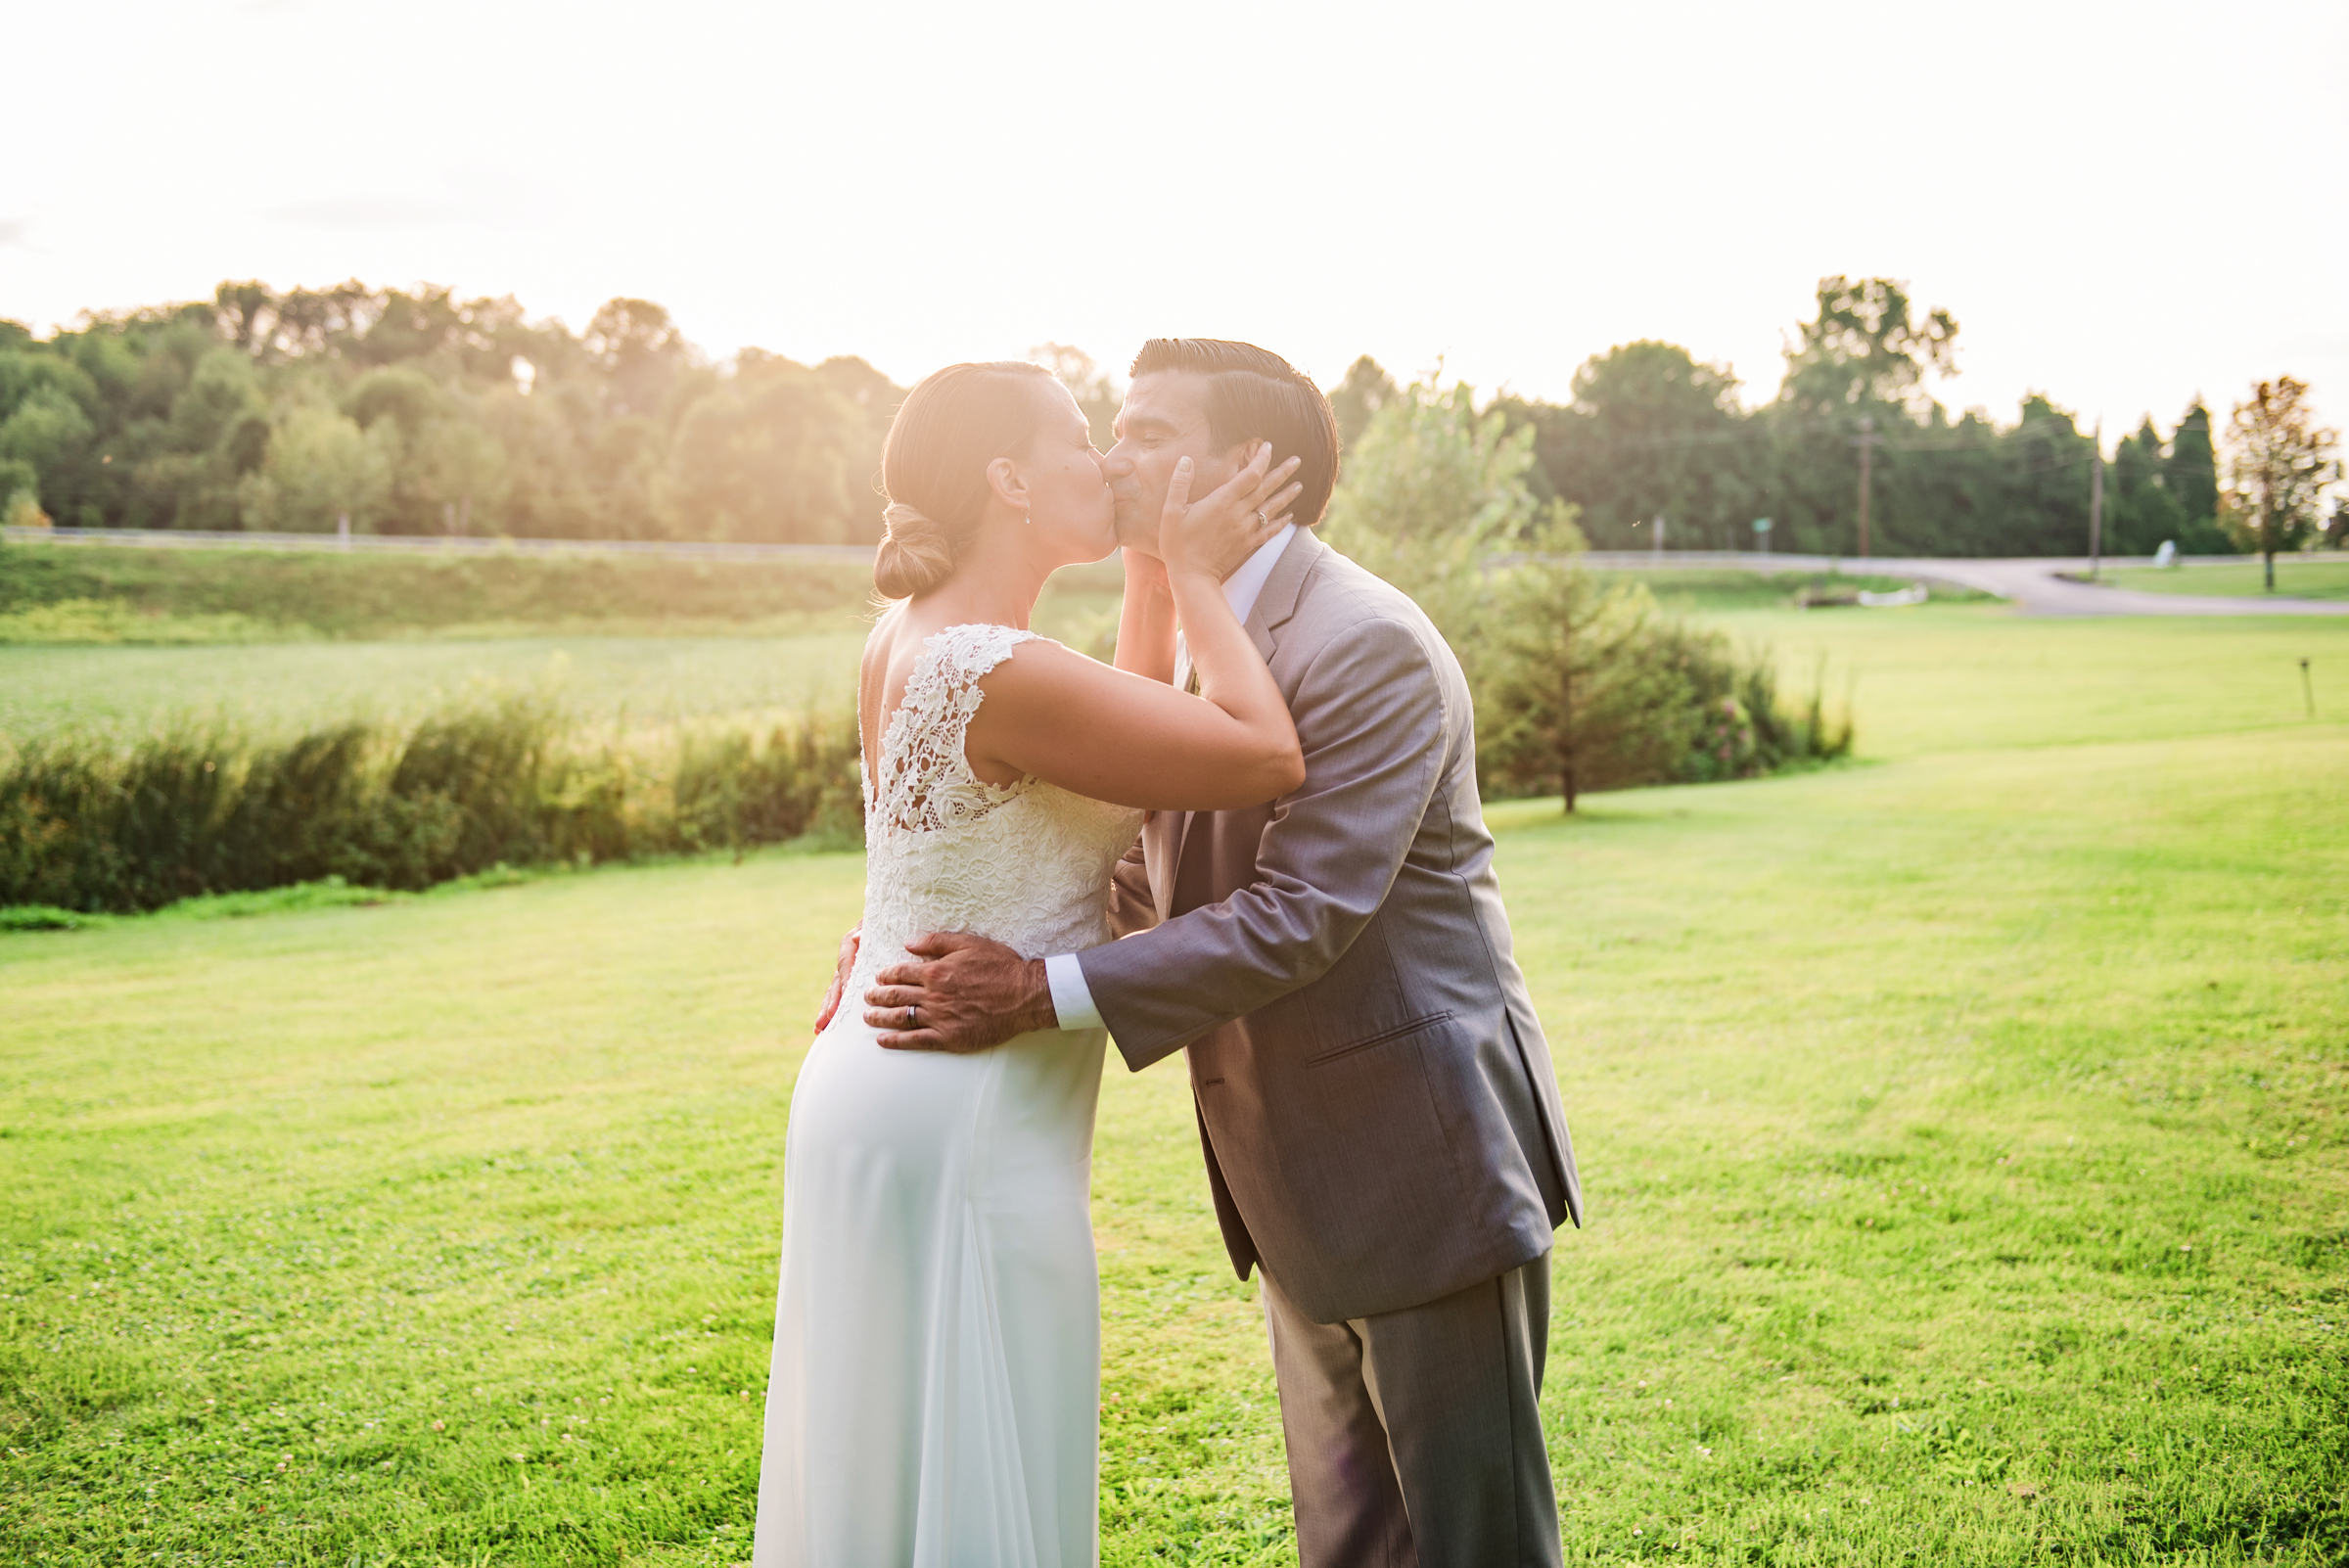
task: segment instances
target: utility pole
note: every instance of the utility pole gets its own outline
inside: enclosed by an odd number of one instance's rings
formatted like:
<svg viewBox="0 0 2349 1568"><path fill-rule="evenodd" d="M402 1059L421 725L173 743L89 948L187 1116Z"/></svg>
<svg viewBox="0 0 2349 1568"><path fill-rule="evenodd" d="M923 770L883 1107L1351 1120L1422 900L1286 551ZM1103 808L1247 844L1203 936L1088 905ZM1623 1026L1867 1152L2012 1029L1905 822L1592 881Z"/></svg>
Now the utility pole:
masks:
<svg viewBox="0 0 2349 1568"><path fill-rule="evenodd" d="M2094 437L2095 448L2092 469L2090 514L2091 551L2092 556L2090 577L2092 581L2097 578L2100 568L2101 521L2102 514L2104 467L2102 457L2099 420Z"/></svg>
<svg viewBox="0 0 2349 1568"><path fill-rule="evenodd" d="M1860 435L1853 438L1853 444L1860 450L1860 471L1858 504L1858 555L1864 559L1869 557L1869 530L1871 487L1872 449L1883 442L1883 438L1875 434L1872 416L1863 415L1859 421Z"/></svg>

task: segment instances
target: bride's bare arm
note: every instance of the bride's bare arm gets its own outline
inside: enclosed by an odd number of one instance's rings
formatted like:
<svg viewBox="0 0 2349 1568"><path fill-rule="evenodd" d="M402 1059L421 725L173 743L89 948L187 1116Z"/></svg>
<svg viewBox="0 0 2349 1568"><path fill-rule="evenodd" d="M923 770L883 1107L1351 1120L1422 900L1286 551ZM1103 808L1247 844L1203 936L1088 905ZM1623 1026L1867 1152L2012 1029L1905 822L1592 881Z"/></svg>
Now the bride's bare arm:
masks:
<svg viewBox="0 0 2349 1568"><path fill-rule="evenodd" d="M1123 551L1125 584L1114 663L1115 668L1172 684L1175 653L1175 611L1164 563L1129 546Z"/></svg>
<svg viewBox="0 0 2349 1568"><path fill-rule="evenodd" d="M1054 643L1027 643L983 680L987 697L966 732L972 761L996 763L1097 799L1148 809L1213 810L1261 804L1296 788L1305 778L1301 749L1279 690L1221 593L1222 564L1240 542L1261 542L1270 522L1255 522L1292 499L1263 450L1228 484L1196 505L1186 505L1190 472L1186 459L1171 485L1160 538L1173 605L1184 627L1201 686L1197 697L1128 669L1107 669Z"/></svg>

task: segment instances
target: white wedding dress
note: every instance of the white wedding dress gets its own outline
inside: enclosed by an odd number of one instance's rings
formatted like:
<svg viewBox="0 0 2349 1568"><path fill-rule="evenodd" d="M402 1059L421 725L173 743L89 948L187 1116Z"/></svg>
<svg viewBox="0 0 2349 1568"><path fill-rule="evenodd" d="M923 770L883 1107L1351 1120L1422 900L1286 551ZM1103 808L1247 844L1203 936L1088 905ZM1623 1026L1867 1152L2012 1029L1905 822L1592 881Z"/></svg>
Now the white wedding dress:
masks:
<svg viewBox="0 0 2349 1568"><path fill-rule="evenodd" d="M794 1091L787 1141L782 1260L754 1558L755 1568L1069 1568L1097 1563L1098 1285L1088 1208L1090 1148L1105 1038L1101 1030L1033 1032L994 1049L964 1056L882 1050L859 1001L872 976L924 931L973 931L1037 958L1105 942L1108 880L1142 815L1031 779L1003 788L977 779L965 760L965 727L985 697L977 682L1033 633L970 623L929 637L865 776L867 892L860 952L839 1013L811 1046Z"/></svg>

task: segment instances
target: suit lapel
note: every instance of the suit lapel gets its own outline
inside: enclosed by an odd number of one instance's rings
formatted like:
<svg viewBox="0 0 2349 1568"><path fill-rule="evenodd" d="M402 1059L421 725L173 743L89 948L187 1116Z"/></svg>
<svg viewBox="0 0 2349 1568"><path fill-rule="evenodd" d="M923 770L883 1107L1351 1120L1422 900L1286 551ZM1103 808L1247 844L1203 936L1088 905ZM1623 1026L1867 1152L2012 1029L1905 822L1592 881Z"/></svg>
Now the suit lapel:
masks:
<svg viewBox="0 0 2349 1568"><path fill-rule="evenodd" d="M1277 648L1276 629L1292 619L1311 568L1327 548L1311 529L1300 528L1280 555L1243 625L1252 643L1268 665ZM1160 900L1162 918L1172 917L1171 904L1183 855L1188 853L1192 818L1202 813L1182 812L1180 822L1172 825L1172 848L1164 894Z"/></svg>
<svg viewBox="0 0 2349 1568"><path fill-rule="evenodd" d="M1308 576L1328 548L1311 529L1300 529L1275 564L1245 624L1252 640L1268 662L1277 646L1276 630L1294 617Z"/></svg>

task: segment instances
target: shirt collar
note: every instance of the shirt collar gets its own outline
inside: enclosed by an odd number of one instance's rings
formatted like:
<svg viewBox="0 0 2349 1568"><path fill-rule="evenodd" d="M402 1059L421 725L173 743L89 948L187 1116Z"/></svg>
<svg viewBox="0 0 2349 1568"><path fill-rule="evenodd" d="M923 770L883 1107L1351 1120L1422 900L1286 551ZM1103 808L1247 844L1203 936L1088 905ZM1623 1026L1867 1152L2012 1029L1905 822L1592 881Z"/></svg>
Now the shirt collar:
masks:
<svg viewBox="0 0 2349 1568"><path fill-rule="evenodd" d="M1298 530L1294 523L1283 527L1223 581L1222 590L1236 620L1245 624L1258 599L1285 548Z"/></svg>

